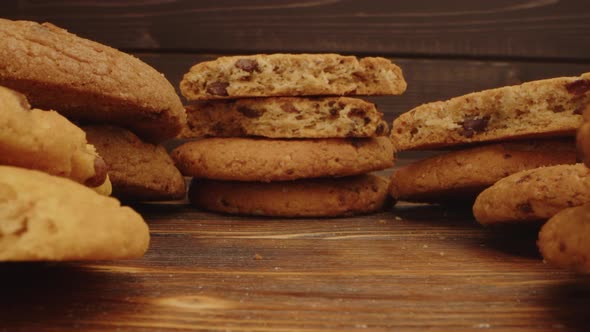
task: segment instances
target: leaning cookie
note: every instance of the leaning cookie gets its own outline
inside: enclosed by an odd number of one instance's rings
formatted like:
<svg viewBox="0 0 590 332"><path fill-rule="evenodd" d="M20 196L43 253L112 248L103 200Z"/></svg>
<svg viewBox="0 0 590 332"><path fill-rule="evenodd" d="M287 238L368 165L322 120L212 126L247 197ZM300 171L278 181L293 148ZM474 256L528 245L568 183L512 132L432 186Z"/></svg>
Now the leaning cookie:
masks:
<svg viewBox="0 0 590 332"><path fill-rule="evenodd" d="M393 166L394 156L392 144L388 137L344 139L335 138L329 139L293 139L286 140L258 138L209 138L188 142L178 147L172 152L172 156L181 172L187 176L220 180L247 181L281 181L320 177L340 177L360 174Z"/></svg>
<svg viewBox="0 0 590 332"><path fill-rule="evenodd" d="M143 142L135 135L127 130L111 126L87 126L83 128L87 135L89 142L93 144L104 159L109 169L109 174L113 188L113 196L126 200L145 201L182 199L185 195L185 181L164 147Z"/></svg>
<svg viewBox="0 0 590 332"><path fill-rule="evenodd" d="M132 56L109 47L74 35L49 23L39 24L34 22L0 19L0 84L14 89L25 94L34 107L57 110L69 118L86 122L106 122L130 128L150 140L161 140L175 136L186 122L186 116L180 100L171 84L158 72L147 64Z"/></svg>
<svg viewBox="0 0 590 332"><path fill-rule="evenodd" d="M377 110L374 104L356 98L340 97L308 98L282 97L271 97L269 98L259 98L239 99L231 101L217 101L201 102L187 106L188 125L180 135L184 138L190 138L208 136L224 137L257 136L273 138L319 138L370 137L379 136L388 134L388 127L386 122L382 120L383 114Z"/></svg>
<svg viewBox="0 0 590 332"><path fill-rule="evenodd" d="M382 209L386 201L388 181L381 177L369 174L350 177L336 178L307 179L291 181L263 183L257 182L240 182L199 179L193 180L189 192L189 198L193 204L201 208L218 212L242 215L254 215L284 217L327 217L344 216L374 212Z"/></svg>
<svg viewBox="0 0 590 332"><path fill-rule="evenodd" d="M94 260L134 258L142 256L148 248L149 240L149 230L141 216L128 207L122 207L116 199L99 195L92 190L68 179L52 176L42 172L7 166L0 166L0 261L39 261Z"/></svg>
<svg viewBox="0 0 590 332"><path fill-rule="evenodd" d="M385 58L371 57L359 59L353 56L345 56L337 54L261 54L255 55L223 57L194 65L180 83L181 92L189 100L202 100L256 97L289 96L357 95L397 95L405 92L406 84L400 68Z"/></svg>
<svg viewBox="0 0 590 332"><path fill-rule="evenodd" d="M393 123L391 134L397 151L444 147L475 142L493 141L517 138L569 135L574 136L575 132L582 122L581 110L590 100L590 72L578 77L563 77L529 82L521 85L505 87L477 92L447 100L424 104L399 116Z"/></svg>
<svg viewBox="0 0 590 332"><path fill-rule="evenodd" d="M58 176L66 177L91 187L98 187L104 184L107 179L107 169L102 158L97 154L93 146L88 144L84 133L81 129L54 111L45 111L31 108L24 96L7 88L0 87L0 141L0 165L8 165L40 170Z"/></svg>
<svg viewBox="0 0 590 332"><path fill-rule="evenodd" d="M581 164L573 165L559 165L528 170L513 174L499 181L479 195L473 207L473 212L477 221L483 225L493 224L544 221L550 218L563 209L581 205L590 202L590 169Z"/></svg>
<svg viewBox="0 0 590 332"><path fill-rule="evenodd" d="M473 201L479 193L499 180L511 174L530 169L546 166L576 163L576 149L573 139L557 139L499 143L445 153L410 164L395 171L391 177L391 194L395 199L404 201L449 203Z"/></svg>
<svg viewBox="0 0 590 332"><path fill-rule="evenodd" d="M587 240L590 235L590 205L585 205L566 209L558 213L544 224L539 234L539 238L537 244L545 260L549 263L565 268L581 272L590 273L590 242Z"/></svg>

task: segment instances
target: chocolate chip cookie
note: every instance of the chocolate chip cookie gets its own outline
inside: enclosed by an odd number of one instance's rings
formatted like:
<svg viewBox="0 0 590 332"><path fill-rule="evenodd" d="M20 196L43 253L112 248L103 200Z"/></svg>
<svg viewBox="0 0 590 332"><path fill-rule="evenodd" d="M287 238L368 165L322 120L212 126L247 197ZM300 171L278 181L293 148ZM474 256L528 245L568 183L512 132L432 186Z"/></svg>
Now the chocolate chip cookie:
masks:
<svg viewBox="0 0 590 332"><path fill-rule="evenodd" d="M270 97L268 98L256 98L240 99L229 101L215 101L201 102L187 106L188 125L182 133L183 138L210 136L225 137L258 136L273 138L313 138L374 137L388 134L388 127L381 112L378 112L374 104L356 98L340 97L307 98L285 97Z"/></svg>
<svg viewBox="0 0 590 332"><path fill-rule="evenodd" d="M0 84L9 87L26 95L33 106L43 109L53 109L71 119L86 122L111 123L130 128L145 138L156 141L176 136L186 122L186 115L180 100L171 84L155 69L134 57L109 47L74 35L49 23L39 24L34 22L0 19Z"/></svg>
<svg viewBox="0 0 590 332"><path fill-rule="evenodd" d="M505 142L448 152L407 165L395 171L391 178L391 195L398 200L417 202L436 202L443 203L472 202L479 193L499 180L511 174L524 170L546 166L576 163L576 150L574 140L570 138L562 139Z"/></svg>
<svg viewBox="0 0 590 332"><path fill-rule="evenodd" d="M241 182L198 179L193 180L189 192L189 198L193 204L201 208L213 211L241 215L256 215L282 217L333 217L374 212L382 209L386 201L388 181L381 177L369 174L350 177L334 178L308 179L289 181L264 183L258 182Z"/></svg>
<svg viewBox="0 0 590 332"><path fill-rule="evenodd" d="M502 140L518 138L568 135L573 136L582 122L581 110L590 100L590 72L578 77L563 77L529 82L521 85L504 87L472 93L445 101L439 101L422 105L399 116L393 123L391 134L396 150L411 150L443 147L470 143Z"/></svg>
<svg viewBox="0 0 590 332"><path fill-rule="evenodd" d="M564 209L570 207L579 206L590 202L590 169L581 164L573 165L559 165L528 170L516 173L502 179L481 193L477 198L473 208L474 215L478 222L485 225L491 224L545 221Z"/></svg>
<svg viewBox="0 0 590 332"><path fill-rule="evenodd" d="M89 142L94 145L107 164L113 188L113 196L127 200L141 201L170 200L185 198L185 181L167 152L163 146L143 142L131 132L121 128L110 126L84 126Z"/></svg>
<svg viewBox="0 0 590 332"><path fill-rule="evenodd" d="M185 75L180 84L181 93L189 100L204 100L252 97L350 95L397 95L405 92L406 84L400 68L385 58L371 57L359 59L353 56L345 56L336 54L260 54L256 55L221 57L215 60L196 64Z"/></svg>
<svg viewBox="0 0 590 332"><path fill-rule="evenodd" d="M149 230L141 216L128 207L122 207L116 199L100 195L88 188L68 179L54 176L38 171L8 166L0 166L0 261L39 261L92 260L133 258L142 256L149 246Z"/></svg>
<svg viewBox="0 0 590 332"><path fill-rule="evenodd" d="M181 172L187 176L220 180L249 181L280 181L319 177L337 177L355 175L383 169L393 166L394 156L392 144L388 137L341 139L337 138L323 139L297 139L233 138L208 138L185 143L174 150L172 156Z"/></svg>

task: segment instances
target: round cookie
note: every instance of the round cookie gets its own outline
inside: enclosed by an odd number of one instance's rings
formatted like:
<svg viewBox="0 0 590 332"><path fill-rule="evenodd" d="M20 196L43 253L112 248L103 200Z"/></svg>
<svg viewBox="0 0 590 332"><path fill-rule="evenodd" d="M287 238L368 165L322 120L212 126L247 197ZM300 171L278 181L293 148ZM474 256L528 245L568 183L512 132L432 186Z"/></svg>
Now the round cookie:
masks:
<svg viewBox="0 0 590 332"><path fill-rule="evenodd" d="M477 221L483 225L492 224L544 221L550 218L558 212L566 208L577 206L590 202L590 170L582 164L562 165L538 168L519 172L500 180L492 186L482 192L477 198L473 207L473 212Z"/></svg>
<svg viewBox="0 0 590 332"><path fill-rule="evenodd" d="M143 142L135 135L129 131L121 128L109 126L87 126L82 128L86 131L89 142L93 144L104 159L109 169L109 174L113 188L113 196L127 200L171 200L184 198L186 190L184 179L164 147Z"/></svg>
<svg viewBox="0 0 590 332"><path fill-rule="evenodd" d="M31 108L24 96L7 88L0 87L0 142L0 165L8 165L40 170L58 176L66 177L91 187L99 187L107 181L107 169L102 158L97 153L92 145L87 144L85 133L78 127L54 111L45 111Z"/></svg>
<svg viewBox="0 0 590 332"><path fill-rule="evenodd" d="M586 205L565 209L555 215L544 224L539 234L539 238L537 244L545 260L554 265L581 272L590 273L590 241L587 240L590 236L590 204Z"/></svg>
<svg viewBox="0 0 590 332"><path fill-rule="evenodd" d="M345 56L337 54L258 54L250 55L222 57L195 65L184 76L180 84L181 93L189 100L230 99L248 97L352 95L395 95L402 94L407 86L400 68L387 59L378 57L367 57L360 60L353 56Z"/></svg>
<svg viewBox="0 0 590 332"><path fill-rule="evenodd" d="M116 199L99 195L91 189L65 178L57 177L41 172L8 166L0 166L0 261L39 261L92 260L133 258L142 256L149 246L149 230L141 216L128 207L122 207Z"/></svg>
<svg viewBox="0 0 590 332"><path fill-rule="evenodd" d="M577 77L561 77L530 82L472 93L445 101L438 101L419 106L401 115L394 120L391 135L397 151L439 148L446 146L454 146L477 142L485 142L521 138L557 136L573 136L582 122L581 112L584 106L590 102L590 72Z"/></svg>
<svg viewBox="0 0 590 332"><path fill-rule="evenodd" d="M430 202L449 203L473 201L479 193L499 180L511 174L524 170L546 166L576 163L576 149L573 139L543 140L501 143L448 152L407 165L395 171L391 177L391 194L397 200L417 202Z"/></svg>
<svg viewBox="0 0 590 332"><path fill-rule="evenodd" d="M186 122L186 114L179 98L171 84L158 71L136 58L112 48L77 36L48 23L40 24L34 22L0 19L0 84L14 89L26 95L33 106L45 109L54 109L69 118L84 122L106 122L130 128L145 138L156 141L174 137Z"/></svg>
<svg viewBox="0 0 590 332"><path fill-rule="evenodd" d="M174 150L172 156L181 172L187 176L220 180L247 181L280 181L330 176L337 177L355 175L383 169L393 166L394 154L391 142L388 137L379 137L375 138L343 139L298 139L284 140L257 138L208 138L185 143Z"/></svg>
<svg viewBox="0 0 590 332"><path fill-rule="evenodd" d="M270 97L268 98L252 98L244 99L200 102L187 106L188 126L184 128L181 134L182 138L190 138L207 136L226 137L259 136L273 138L325 138L370 137L388 135L388 125L382 118L383 114L378 112L374 104L360 99L343 97L304 98L296 97Z"/></svg>
<svg viewBox="0 0 590 332"><path fill-rule="evenodd" d="M242 215L256 215L282 217L326 217L343 216L374 212L382 209L386 201L388 184L387 180L381 177L369 174L339 178L326 178L264 183L258 182L241 182L200 179L193 179L189 191L189 198L193 204L201 208L218 212Z"/></svg>

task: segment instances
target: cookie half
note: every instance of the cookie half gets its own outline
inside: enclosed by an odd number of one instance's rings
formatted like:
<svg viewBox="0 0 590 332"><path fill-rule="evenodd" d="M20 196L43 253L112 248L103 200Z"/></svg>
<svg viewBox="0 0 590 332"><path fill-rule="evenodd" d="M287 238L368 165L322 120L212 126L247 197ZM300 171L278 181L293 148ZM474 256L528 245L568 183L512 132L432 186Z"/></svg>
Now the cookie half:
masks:
<svg viewBox="0 0 590 332"><path fill-rule="evenodd" d="M188 125L181 135L185 138L190 138L208 136L225 137L258 136L273 138L320 138L369 137L388 135L388 124L382 119L383 114L378 112L374 104L359 99L343 97L309 98L281 97L271 97L269 98L259 98L239 99L231 101L217 101L201 102L187 106Z"/></svg>
<svg viewBox="0 0 590 332"><path fill-rule="evenodd" d="M65 178L52 176L42 172L7 166L0 166L0 261L37 261L92 260L134 258L142 256L149 246L149 230L141 216L128 207L122 207L116 199L99 195L91 189Z"/></svg>
<svg viewBox="0 0 590 332"><path fill-rule="evenodd" d="M353 56L345 56L337 54L261 54L257 55L222 57L215 60L196 64L185 74L180 86L182 94L189 100L203 100L254 97L293 96L351 95L399 95L405 91L406 84L400 68L385 58L371 57L359 59Z"/></svg>
<svg viewBox="0 0 590 332"><path fill-rule="evenodd" d="M530 169L546 166L576 163L576 151L574 139L554 139L552 140L543 140L499 143L445 153L410 164L395 171L391 177L391 195L398 200L417 202L431 202L448 203L473 201L479 193L499 180L511 174Z"/></svg>
<svg viewBox="0 0 590 332"><path fill-rule="evenodd" d="M218 212L242 215L255 215L285 217L325 217L343 216L373 212L381 210L386 202L388 182L384 178L373 175L360 175L351 177L335 178L307 179L291 181L263 183L257 182L241 182L200 179L193 180L189 192L189 198L193 204L201 208Z"/></svg>
<svg viewBox="0 0 590 332"><path fill-rule="evenodd" d="M172 156L181 172L187 176L220 180L247 181L281 181L320 177L337 177L355 175L392 167L394 158L392 144L388 137L378 137L376 138L341 139L299 139L283 140L259 138L208 138L185 143L174 150Z"/></svg>
<svg viewBox="0 0 590 332"><path fill-rule="evenodd" d="M107 168L102 158L96 153L95 148L87 143L84 132L78 127L56 112L36 109L31 109L27 99L21 94L0 86L0 165L8 165L39 170L55 175L69 178L73 180L91 187L100 187L107 179Z"/></svg>
<svg viewBox="0 0 590 332"><path fill-rule="evenodd" d="M87 126L82 128L86 131L89 142L94 145L107 164L113 188L113 196L127 200L145 201L162 200L171 200L184 198L186 190L184 179L180 172L163 146L142 142L138 137L128 130L111 126Z"/></svg>
<svg viewBox="0 0 590 332"><path fill-rule="evenodd" d="M582 122L581 110L590 100L590 72L579 77L565 77L534 81L515 86L511 86L477 92L447 100L425 104L401 115L393 123L391 135L397 151L445 147L469 143L501 140L517 138L567 135L574 136L575 132Z"/></svg>
<svg viewBox="0 0 590 332"><path fill-rule="evenodd" d="M545 260L550 263L561 267L581 272L590 273L590 243L588 239L590 236L590 205L585 205L566 209L556 214L544 224L539 234L539 238L537 244Z"/></svg>
<svg viewBox="0 0 590 332"><path fill-rule="evenodd" d="M550 218L563 209L570 207L579 206L590 202L590 169L581 164L573 165L559 165L528 170L513 174L499 181L484 191L477 197L473 210L476 220L482 224L492 224L521 222L544 221Z"/></svg>
<svg viewBox="0 0 590 332"><path fill-rule="evenodd" d="M171 84L158 72L147 64L132 56L109 47L74 35L49 23L39 24L34 22L0 19L0 84L14 89L26 95L33 106L45 109L54 109L71 119L87 122L106 122L130 128L149 140L161 140L176 136L186 122L186 115L180 100Z"/></svg>

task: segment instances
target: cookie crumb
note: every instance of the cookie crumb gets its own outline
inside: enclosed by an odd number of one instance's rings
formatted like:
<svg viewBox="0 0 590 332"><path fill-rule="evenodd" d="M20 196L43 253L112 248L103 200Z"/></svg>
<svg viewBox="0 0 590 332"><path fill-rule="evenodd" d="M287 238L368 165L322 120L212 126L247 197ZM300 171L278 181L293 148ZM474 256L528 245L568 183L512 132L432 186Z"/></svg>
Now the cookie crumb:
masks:
<svg viewBox="0 0 590 332"><path fill-rule="evenodd" d="M397 216L395 216L394 219L399 221L403 220L401 217Z"/></svg>
<svg viewBox="0 0 590 332"><path fill-rule="evenodd" d="M263 256L257 253L255 253L254 258L256 260L262 260L263 258Z"/></svg>

